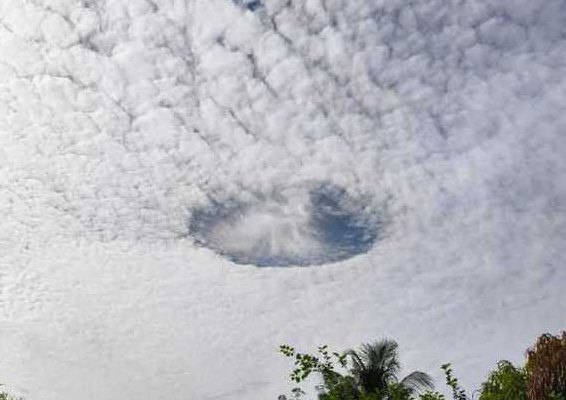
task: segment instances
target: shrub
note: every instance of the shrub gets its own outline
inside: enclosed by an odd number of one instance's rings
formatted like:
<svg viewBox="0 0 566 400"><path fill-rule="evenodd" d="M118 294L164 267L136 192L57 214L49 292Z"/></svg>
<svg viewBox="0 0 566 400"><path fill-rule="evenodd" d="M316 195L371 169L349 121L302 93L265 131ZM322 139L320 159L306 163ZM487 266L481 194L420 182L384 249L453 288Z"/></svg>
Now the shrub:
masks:
<svg viewBox="0 0 566 400"><path fill-rule="evenodd" d="M486 382L482 383L480 400L527 400L527 383L528 377L526 371L522 368L518 368L508 361L504 360L498 363L496 369L491 372Z"/></svg>

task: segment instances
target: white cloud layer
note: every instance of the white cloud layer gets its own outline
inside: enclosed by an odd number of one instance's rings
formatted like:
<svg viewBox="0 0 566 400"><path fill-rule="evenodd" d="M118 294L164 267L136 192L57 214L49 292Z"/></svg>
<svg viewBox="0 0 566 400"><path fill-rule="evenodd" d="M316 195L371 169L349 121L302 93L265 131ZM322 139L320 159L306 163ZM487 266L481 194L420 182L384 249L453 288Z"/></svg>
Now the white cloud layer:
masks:
<svg viewBox="0 0 566 400"><path fill-rule="evenodd" d="M286 388L286 363L275 352L281 342L313 347L324 342L343 348L387 334L399 340L405 366L435 372L440 364L451 360L468 388L475 386L498 358L521 359L523 350L544 330L557 331L566 325L566 178L566 4L561 0L458 1L342 0L2 0L0 12L0 378L31 400L151 399L273 399ZM230 219L213 224L214 244L251 254L258 250L252 245L270 236L267 255L309 254L321 242L310 232L313 212L304 196L311 182L329 182L386 219L384 231L369 251L338 263L307 268L259 268L239 265L196 244L188 223L194 213L226 199L255 206L237 223ZM280 201L275 194L299 191Z"/></svg>

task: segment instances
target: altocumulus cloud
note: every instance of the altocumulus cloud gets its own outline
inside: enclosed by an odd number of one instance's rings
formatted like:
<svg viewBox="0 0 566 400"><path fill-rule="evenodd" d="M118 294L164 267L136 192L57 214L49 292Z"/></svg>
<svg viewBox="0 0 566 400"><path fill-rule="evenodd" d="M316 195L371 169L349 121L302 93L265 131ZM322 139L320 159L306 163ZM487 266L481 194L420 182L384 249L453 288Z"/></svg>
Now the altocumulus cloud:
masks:
<svg viewBox="0 0 566 400"><path fill-rule="evenodd" d="M285 389L285 364L274 352L281 341L310 347L325 341L342 348L383 335L396 336L405 350L406 366L433 371L443 362L453 360L471 388L491 363L500 358L520 359L522 351L540 331L563 328L566 307L563 300L566 223L566 113L566 6L563 1L519 1L233 0L5 0L0 3L0 312L2 381L11 382L30 399L98 399L146 397L177 399L272 398Z"/></svg>

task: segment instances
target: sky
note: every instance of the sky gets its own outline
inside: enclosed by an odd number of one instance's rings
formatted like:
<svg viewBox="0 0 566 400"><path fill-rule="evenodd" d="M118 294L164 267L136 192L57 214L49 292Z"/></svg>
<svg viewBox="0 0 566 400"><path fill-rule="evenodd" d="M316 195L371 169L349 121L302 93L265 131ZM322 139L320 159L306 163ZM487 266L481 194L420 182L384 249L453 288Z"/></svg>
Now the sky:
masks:
<svg viewBox="0 0 566 400"><path fill-rule="evenodd" d="M566 326L566 45L566 3L561 0L260 0L4 0L0 2L0 339L0 381L28 400L90 400L152 398L173 400L274 399L292 386L286 378L291 366L276 350L284 342L309 351L324 343L341 350L385 336L398 340L404 368L429 372L442 385L440 365L450 361L466 389L474 391L498 359L522 362L525 350L543 331L557 333Z"/></svg>

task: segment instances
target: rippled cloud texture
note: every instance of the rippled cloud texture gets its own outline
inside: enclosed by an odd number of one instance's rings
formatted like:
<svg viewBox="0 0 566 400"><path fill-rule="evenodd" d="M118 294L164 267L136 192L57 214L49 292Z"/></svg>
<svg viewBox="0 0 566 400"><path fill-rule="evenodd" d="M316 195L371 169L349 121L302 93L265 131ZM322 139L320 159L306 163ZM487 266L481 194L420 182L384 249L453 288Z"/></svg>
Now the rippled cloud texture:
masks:
<svg viewBox="0 0 566 400"><path fill-rule="evenodd" d="M341 349L382 336L393 336L400 342L405 366L434 372L442 362L452 361L467 387L473 388L497 359L521 360L523 350L541 332L565 327L566 253L566 3L561 0L458 1L336 0L1 0L0 5L0 241L0 379L31 400L149 399L272 399L286 389L286 362L276 355L276 345L286 342L311 347L327 342ZM344 257L321 258L329 242L350 246L357 237L365 247ZM321 182L340 195L312 202ZM328 265L293 267L288 264L322 264Z"/></svg>

